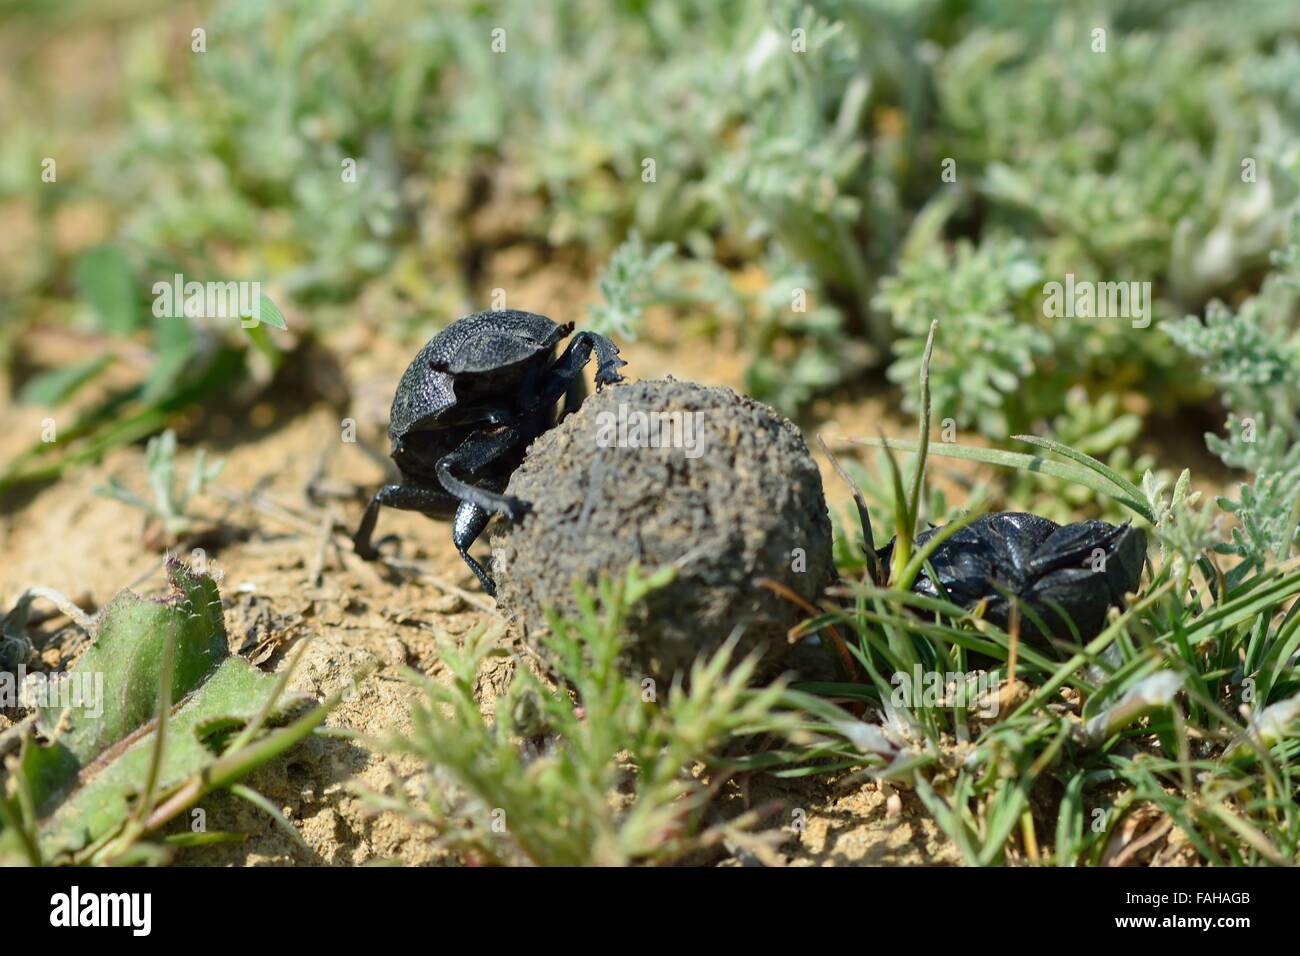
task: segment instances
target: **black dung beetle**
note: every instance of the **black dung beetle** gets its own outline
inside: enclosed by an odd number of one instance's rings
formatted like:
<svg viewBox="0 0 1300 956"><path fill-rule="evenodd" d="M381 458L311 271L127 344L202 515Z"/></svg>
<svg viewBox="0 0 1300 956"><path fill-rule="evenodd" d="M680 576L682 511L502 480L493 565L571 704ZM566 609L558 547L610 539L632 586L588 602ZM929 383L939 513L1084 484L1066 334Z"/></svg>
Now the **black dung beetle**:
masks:
<svg viewBox="0 0 1300 956"><path fill-rule="evenodd" d="M573 331L573 323L559 325L543 315L514 310L476 312L453 323L434 336L415 357L398 384L391 409L389 431L392 458L402 475L402 483L385 485L371 498L354 538L355 553L370 561L378 556L371 539L380 506L417 511L437 519L453 518L453 543L489 595L495 595L495 583L467 551L495 513L518 521L529 505L502 493L531 441L579 405L587 393L581 373L595 349L598 365L595 380L597 388L622 381L618 348L606 337L587 331L578 332L557 359L556 345ZM566 400L559 417L556 406L562 396Z"/></svg>
<svg viewBox="0 0 1300 956"><path fill-rule="evenodd" d="M1062 525L1029 513L1005 512L984 515L951 535L930 557L930 563L950 601L969 610L983 600L988 602L984 617L1005 630L1009 623L1012 597L1041 617L1053 637L1072 639L1073 633L1054 605L1070 617L1081 639L1087 641L1102 631L1109 606L1123 606L1125 594L1137 590L1145 557L1145 534L1127 523L1118 526L1095 520ZM941 596L935 581L922 571L912 590L931 596ZM877 553L882 568L888 568L894 545L893 540ZM941 529L935 528L917 535L916 546L921 547ZM1029 617L1022 614L1022 626L1031 626Z"/></svg>

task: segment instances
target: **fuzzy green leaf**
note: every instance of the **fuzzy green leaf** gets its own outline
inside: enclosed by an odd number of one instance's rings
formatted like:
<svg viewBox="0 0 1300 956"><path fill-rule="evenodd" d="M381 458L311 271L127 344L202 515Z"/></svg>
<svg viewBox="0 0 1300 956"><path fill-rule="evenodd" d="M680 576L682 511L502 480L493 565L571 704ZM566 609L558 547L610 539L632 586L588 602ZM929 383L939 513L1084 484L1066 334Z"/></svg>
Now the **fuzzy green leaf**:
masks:
<svg viewBox="0 0 1300 956"><path fill-rule="evenodd" d="M275 695L278 682L273 675L264 674L241 658L228 656L168 720L157 781L158 792L166 793L214 762L227 734L255 718ZM78 789L41 824L41 847L46 856L74 852L99 840L126 819L146 777L155 744L154 731L125 739L80 772ZM281 711L297 701L287 698L279 702Z"/></svg>
<svg viewBox="0 0 1300 956"><path fill-rule="evenodd" d="M172 700L178 700L199 684L228 651L217 586L209 575L196 575L176 559L167 565L173 593L162 601L145 600L127 589L119 593L105 610L93 642L70 670L64 686L81 689L82 701L64 711L58 704L70 702L60 699L37 710L36 726L52 743L26 751L23 766L37 808L45 808L72 783L78 771L155 716L162 677L163 652L168 633L175 635L175 658L170 691Z"/></svg>

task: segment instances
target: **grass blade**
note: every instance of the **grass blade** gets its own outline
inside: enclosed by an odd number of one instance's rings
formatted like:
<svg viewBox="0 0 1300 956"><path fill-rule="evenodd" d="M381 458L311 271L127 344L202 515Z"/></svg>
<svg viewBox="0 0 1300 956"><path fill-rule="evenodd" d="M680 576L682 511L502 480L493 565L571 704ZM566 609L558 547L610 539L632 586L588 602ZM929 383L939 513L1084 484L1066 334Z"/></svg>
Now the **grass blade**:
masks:
<svg viewBox="0 0 1300 956"><path fill-rule="evenodd" d="M1055 477L1081 485L1117 501L1150 523L1154 523L1154 516L1145 502L1128 494L1090 469L1029 454L940 442L930 444L927 451L929 455L967 460ZM917 443L909 440L864 437L849 439L852 443L864 446L914 452L918 451Z"/></svg>

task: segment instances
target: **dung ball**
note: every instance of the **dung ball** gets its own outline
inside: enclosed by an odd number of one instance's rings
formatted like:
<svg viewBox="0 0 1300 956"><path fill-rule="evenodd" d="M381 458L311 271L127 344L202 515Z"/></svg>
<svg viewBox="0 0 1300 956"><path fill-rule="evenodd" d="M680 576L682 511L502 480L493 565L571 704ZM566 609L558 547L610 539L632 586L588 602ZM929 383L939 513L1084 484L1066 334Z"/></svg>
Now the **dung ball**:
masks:
<svg viewBox="0 0 1300 956"><path fill-rule="evenodd" d="M633 561L650 571L669 564L677 570L672 583L652 593L629 613L622 665L628 673L664 680L686 671L698 655L715 651L734 633L740 634L736 658L758 651L761 672L773 673L789 653L788 630L804 616L800 609L755 581L771 577L813 603L834 577L831 527L818 469L798 428L770 408L729 389L667 379L611 386L589 397L578 410L532 443L506 492L531 504L531 510L520 522L496 524L490 536L498 605L521 625L526 640L534 641L549 609L575 614L574 581L593 587L601 574L620 578Z"/></svg>

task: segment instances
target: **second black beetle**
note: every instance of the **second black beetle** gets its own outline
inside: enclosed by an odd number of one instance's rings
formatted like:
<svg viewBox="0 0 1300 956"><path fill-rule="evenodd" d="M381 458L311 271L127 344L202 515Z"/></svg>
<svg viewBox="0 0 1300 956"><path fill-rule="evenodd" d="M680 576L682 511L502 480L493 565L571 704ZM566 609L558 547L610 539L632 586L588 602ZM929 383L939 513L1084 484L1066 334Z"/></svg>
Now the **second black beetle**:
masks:
<svg viewBox="0 0 1300 956"><path fill-rule="evenodd" d="M1072 639L1071 623L1085 642L1103 629L1109 606L1123 607L1124 595L1138 589L1145 555L1145 534L1138 528L1092 520L1063 525L1029 513L1001 512L982 516L949 536L929 558L938 581L922 572L912 590L934 597L941 596L941 589L952 602L968 610L986 600L985 618L1006 630L1013 600L1042 620L1052 637ZM881 568L888 568L894 545L894 540L878 553ZM940 528L918 534L915 546L922 547ZM1032 629L1031 618L1022 614L1023 626Z"/></svg>
<svg viewBox="0 0 1300 956"><path fill-rule="evenodd" d="M596 388L622 381L618 348L605 337L588 331L578 332L557 358L556 346L573 331L573 324L560 325L541 315L512 310L478 312L453 323L433 337L418 353L398 383L390 415L391 456L402 476L402 483L385 485L371 499L354 538L355 552L369 560L378 556L371 539L380 506L416 511L437 519L453 519L453 543L489 595L495 594L495 583L467 551L495 513L516 520L526 512L528 504L502 493L532 440L558 422L557 403L564 397L563 415L577 407L586 393L581 373L595 350L597 361Z"/></svg>

